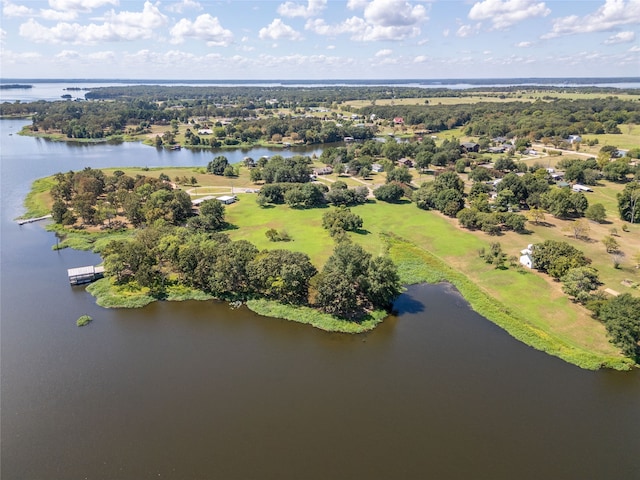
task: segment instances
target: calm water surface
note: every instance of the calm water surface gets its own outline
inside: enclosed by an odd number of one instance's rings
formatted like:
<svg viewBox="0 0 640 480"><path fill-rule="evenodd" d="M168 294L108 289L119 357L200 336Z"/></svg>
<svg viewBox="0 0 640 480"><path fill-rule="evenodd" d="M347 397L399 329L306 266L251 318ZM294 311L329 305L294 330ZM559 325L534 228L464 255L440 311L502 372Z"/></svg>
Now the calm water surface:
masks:
<svg viewBox="0 0 640 480"><path fill-rule="evenodd" d="M303 325L262 317L215 302L156 303L139 310L102 310L82 288L70 288L65 269L99 261L93 253L50 250L56 239L36 223L20 227L11 220L22 212L21 201L34 178L74 168L135 165L206 165L213 153L163 152L137 144L79 147L16 136L22 122L0 120L1 173L1 479L427 479L640 479L640 372L586 372L522 345L470 310L459 295L446 286L413 286L396 302L398 313L373 332L362 336L327 334ZM74 321L84 313L95 319L88 327L77 328ZM233 162L247 153L226 153ZM254 158L275 152L250 152Z"/></svg>

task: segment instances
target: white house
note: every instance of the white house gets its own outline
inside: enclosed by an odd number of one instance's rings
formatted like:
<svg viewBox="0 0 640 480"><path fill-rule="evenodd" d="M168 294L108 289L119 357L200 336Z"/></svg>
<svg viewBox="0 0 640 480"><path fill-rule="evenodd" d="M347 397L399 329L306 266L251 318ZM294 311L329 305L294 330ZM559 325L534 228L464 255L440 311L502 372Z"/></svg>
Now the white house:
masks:
<svg viewBox="0 0 640 480"><path fill-rule="evenodd" d="M569 135L567 141L571 144L582 142L582 137L579 135Z"/></svg>
<svg viewBox="0 0 640 480"><path fill-rule="evenodd" d="M530 269L534 268L534 264L532 255L532 251L533 245L529 244L526 249L523 250L519 253L521 254L519 260L520 264Z"/></svg>

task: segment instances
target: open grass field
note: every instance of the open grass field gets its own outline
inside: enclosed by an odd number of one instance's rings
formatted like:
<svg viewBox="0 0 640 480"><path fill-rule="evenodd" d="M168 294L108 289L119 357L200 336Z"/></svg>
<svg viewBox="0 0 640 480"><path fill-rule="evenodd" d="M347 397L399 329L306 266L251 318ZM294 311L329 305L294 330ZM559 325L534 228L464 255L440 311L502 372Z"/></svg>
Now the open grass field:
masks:
<svg viewBox="0 0 640 480"><path fill-rule="evenodd" d="M566 99L571 100L605 98L612 96L611 94L597 93L572 93L561 91L546 91L532 92L528 91L526 92L505 92L503 95L495 92L476 92L472 95L444 97L424 95L424 97L414 98L386 99L377 99L374 104L383 106L394 105L450 105L475 104L483 102L504 103L517 101L524 102L534 102L539 100L552 101L555 99ZM371 100L354 100L345 102L345 105L355 108L361 108L372 104ZM621 100L630 101L640 101L640 95L622 94L616 94L615 97Z"/></svg>

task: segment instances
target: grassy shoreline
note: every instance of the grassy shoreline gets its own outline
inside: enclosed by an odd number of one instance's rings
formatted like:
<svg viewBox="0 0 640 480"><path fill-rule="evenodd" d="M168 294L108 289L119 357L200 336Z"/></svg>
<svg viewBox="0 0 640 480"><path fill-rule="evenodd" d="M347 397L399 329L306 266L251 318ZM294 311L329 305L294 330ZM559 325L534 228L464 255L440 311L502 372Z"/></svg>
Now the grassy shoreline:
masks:
<svg viewBox="0 0 640 480"><path fill-rule="evenodd" d="M431 283L447 282L455 286L471 307L475 311L507 332L513 337L531 347L562 359L567 362L584 369L593 370L608 368L619 370L631 370L634 365L633 361L623 357L609 356L585 350L560 339L531 324L511 309L486 293L477 285L469 280L464 274L452 268L432 253L422 249L411 243L392 234L387 234L385 240L389 247L389 253L398 267L401 279L404 284Z"/></svg>

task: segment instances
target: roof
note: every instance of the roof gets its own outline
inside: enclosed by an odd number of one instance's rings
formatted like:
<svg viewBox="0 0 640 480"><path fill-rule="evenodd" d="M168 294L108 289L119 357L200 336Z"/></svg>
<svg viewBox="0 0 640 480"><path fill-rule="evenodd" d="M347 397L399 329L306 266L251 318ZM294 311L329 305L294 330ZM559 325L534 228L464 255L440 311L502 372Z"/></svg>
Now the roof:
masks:
<svg viewBox="0 0 640 480"><path fill-rule="evenodd" d="M81 267L68 269L68 276L71 277L76 276L91 275L95 273L95 269L94 266L84 266L86 267Z"/></svg>
<svg viewBox="0 0 640 480"><path fill-rule="evenodd" d="M215 198L214 196L206 196L196 199L192 200L192 204L194 205L198 205L204 202L204 201L216 199Z"/></svg>

